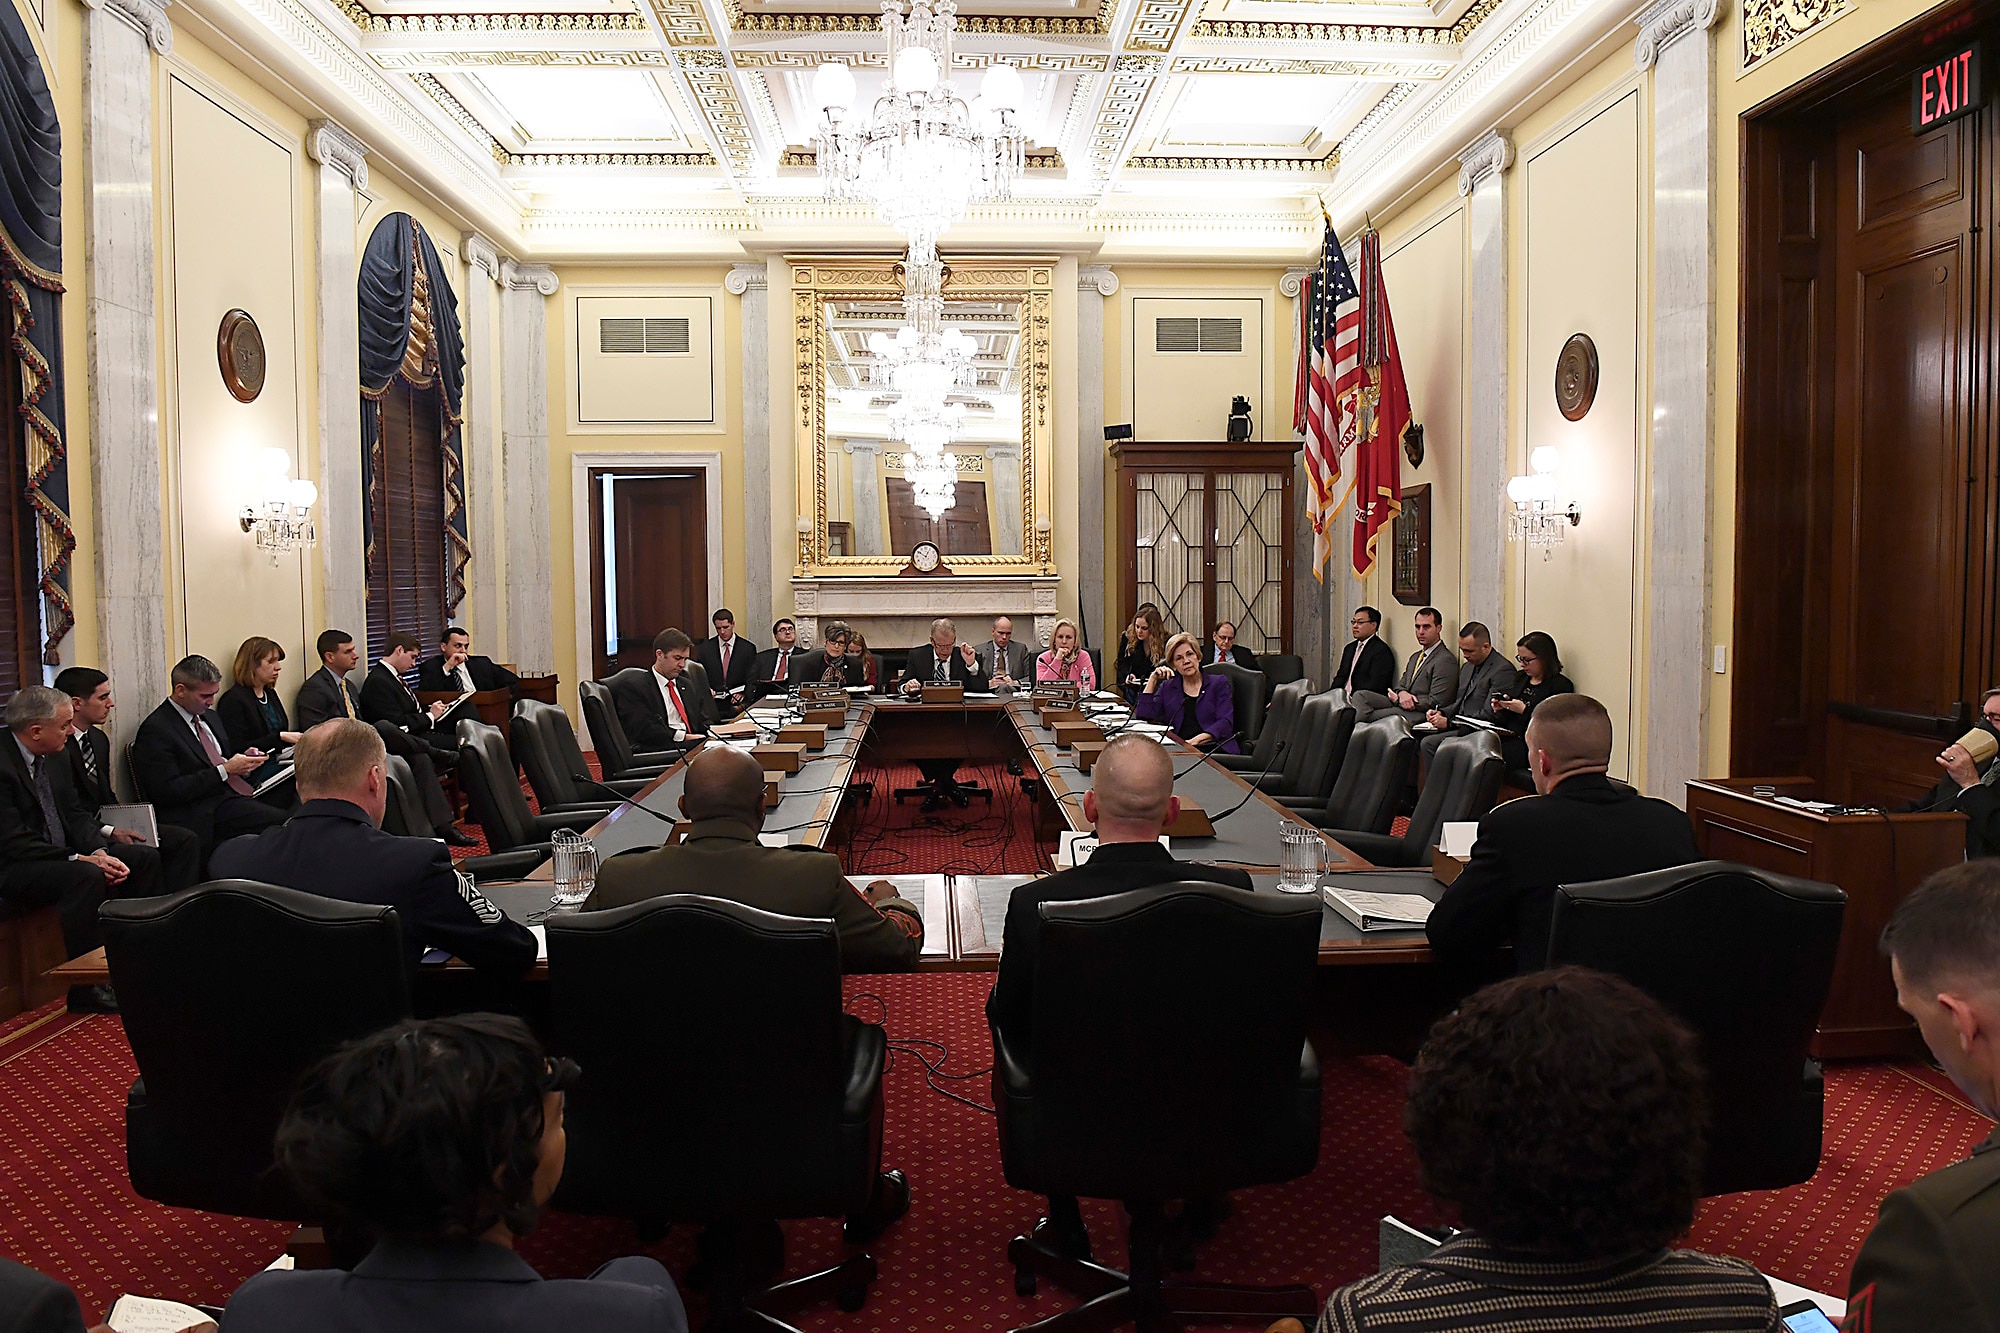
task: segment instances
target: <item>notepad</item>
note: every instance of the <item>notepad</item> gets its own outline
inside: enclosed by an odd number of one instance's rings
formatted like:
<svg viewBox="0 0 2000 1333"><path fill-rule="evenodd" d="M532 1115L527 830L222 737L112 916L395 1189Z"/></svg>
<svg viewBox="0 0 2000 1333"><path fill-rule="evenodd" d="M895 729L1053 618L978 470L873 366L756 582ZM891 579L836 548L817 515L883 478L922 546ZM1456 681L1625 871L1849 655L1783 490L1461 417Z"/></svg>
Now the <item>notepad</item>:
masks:
<svg viewBox="0 0 2000 1333"><path fill-rule="evenodd" d="M182 1330L194 1328L216 1328L215 1321L199 1310L177 1302L128 1294L120 1296L107 1317L107 1326L117 1333L178 1333Z"/></svg>
<svg viewBox="0 0 2000 1333"><path fill-rule="evenodd" d="M149 803L102 806L98 812L98 824L138 835L141 845L156 848L160 846L154 807Z"/></svg>
<svg viewBox="0 0 2000 1333"><path fill-rule="evenodd" d="M271 777L255 787L252 794L256 796L260 796L272 790L283 783L292 779L294 775L294 767L288 763Z"/></svg>
<svg viewBox="0 0 2000 1333"><path fill-rule="evenodd" d="M1322 889L1323 900L1334 911L1362 931L1412 929L1426 924L1433 903L1422 895L1367 892L1329 886Z"/></svg>

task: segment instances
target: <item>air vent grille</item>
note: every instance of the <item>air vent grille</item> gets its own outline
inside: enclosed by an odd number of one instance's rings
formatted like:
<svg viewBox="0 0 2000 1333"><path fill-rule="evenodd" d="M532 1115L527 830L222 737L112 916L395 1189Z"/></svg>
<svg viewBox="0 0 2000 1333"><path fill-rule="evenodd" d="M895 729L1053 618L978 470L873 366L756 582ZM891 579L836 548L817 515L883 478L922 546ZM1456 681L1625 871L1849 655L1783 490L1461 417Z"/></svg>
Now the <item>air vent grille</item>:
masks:
<svg viewBox="0 0 2000 1333"><path fill-rule="evenodd" d="M1156 353L1194 353L1239 354L1243 351L1243 330L1241 317L1161 317L1156 322Z"/></svg>
<svg viewBox="0 0 2000 1333"><path fill-rule="evenodd" d="M600 352L606 354L687 354L690 350L690 323L686 317L610 317L599 320Z"/></svg>

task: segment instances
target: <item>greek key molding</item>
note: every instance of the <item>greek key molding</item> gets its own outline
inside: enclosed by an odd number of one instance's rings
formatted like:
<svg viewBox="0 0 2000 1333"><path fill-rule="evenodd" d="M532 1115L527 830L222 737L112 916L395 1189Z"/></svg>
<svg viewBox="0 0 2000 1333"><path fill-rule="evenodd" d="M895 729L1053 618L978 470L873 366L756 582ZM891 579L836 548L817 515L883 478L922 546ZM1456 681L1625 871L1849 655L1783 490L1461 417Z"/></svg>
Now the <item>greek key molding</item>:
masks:
<svg viewBox="0 0 2000 1333"><path fill-rule="evenodd" d="M1172 58L1170 72L1176 74L1216 73L1221 74L1285 74L1397 81L1434 81L1446 77L1455 66L1449 61L1401 61L1333 60L1260 56L1184 55Z"/></svg>
<svg viewBox="0 0 2000 1333"><path fill-rule="evenodd" d="M1107 266L1083 265L1078 269L1079 291L1095 290L1099 296L1108 298L1116 293L1120 287L1120 281L1114 270Z"/></svg>
<svg viewBox="0 0 2000 1333"><path fill-rule="evenodd" d="M1111 67L1111 54L1100 52L970 52L956 51L952 65L955 70L982 70L996 64L1007 64L1025 72L1052 72L1102 71ZM729 51L730 64L739 69L807 70L836 59L854 68L887 68L887 51L843 52L761 48Z"/></svg>
<svg viewBox="0 0 2000 1333"><path fill-rule="evenodd" d="M701 0L650 0L650 10L660 32L671 47L712 47L718 45L709 24Z"/></svg>
<svg viewBox="0 0 2000 1333"><path fill-rule="evenodd" d="M369 56L384 71L402 73L447 69L517 68L607 68L662 69L672 67L672 58L661 49L521 49L499 50L456 49L370 49Z"/></svg>
<svg viewBox="0 0 2000 1333"><path fill-rule="evenodd" d="M681 72L708 129L711 146L735 176L750 174L755 161L755 138L751 121L740 100L723 51L711 49L680 50L677 57Z"/></svg>
<svg viewBox="0 0 2000 1333"><path fill-rule="evenodd" d="M1166 155L1136 155L1127 159L1124 165L1129 169L1167 171L1258 171L1282 173L1330 173L1337 169L1340 151L1336 147L1320 158L1298 158Z"/></svg>
<svg viewBox="0 0 2000 1333"><path fill-rule="evenodd" d="M365 34L393 34L613 32L646 32L646 19L637 13L522 13L450 14L375 14L357 0L334 0L334 7Z"/></svg>
<svg viewBox="0 0 2000 1333"><path fill-rule="evenodd" d="M90 8L103 10L122 20L142 35L157 54L164 56L171 53L174 39L172 25L166 11L172 0L84 0Z"/></svg>
<svg viewBox="0 0 2000 1333"><path fill-rule="evenodd" d="M1655 0L1634 21L1640 30L1633 47L1635 67L1642 71L1651 69L1665 45L1690 32L1707 30L1715 23L1719 9L1718 0Z"/></svg>
<svg viewBox="0 0 2000 1333"><path fill-rule="evenodd" d="M1152 51L1164 53L1172 49L1193 7L1193 0L1138 0L1123 46L1126 51Z"/></svg>
<svg viewBox="0 0 2000 1333"><path fill-rule="evenodd" d="M330 119L318 119L310 122L306 143L307 152L312 159L345 175L356 190L367 190L369 175L366 159L368 151L358 138Z"/></svg>
<svg viewBox="0 0 2000 1333"><path fill-rule="evenodd" d="M1458 192L1461 197L1469 196L1486 175L1504 172L1513 162L1514 151L1511 139L1504 131L1490 130L1478 138L1459 155L1461 165L1458 180Z"/></svg>
<svg viewBox="0 0 2000 1333"><path fill-rule="evenodd" d="M1376 25L1198 20L1190 34L1197 40L1370 44L1447 45L1463 44L1500 5L1503 0L1479 0L1450 26L1400 25Z"/></svg>

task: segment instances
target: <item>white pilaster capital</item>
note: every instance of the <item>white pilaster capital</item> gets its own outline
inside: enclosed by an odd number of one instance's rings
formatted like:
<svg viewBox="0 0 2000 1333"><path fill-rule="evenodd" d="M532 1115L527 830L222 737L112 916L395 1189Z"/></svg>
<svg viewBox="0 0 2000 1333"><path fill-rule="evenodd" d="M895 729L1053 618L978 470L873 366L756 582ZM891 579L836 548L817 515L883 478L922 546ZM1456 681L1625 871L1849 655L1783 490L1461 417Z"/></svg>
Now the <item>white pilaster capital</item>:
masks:
<svg viewBox="0 0 2000 1333"><path fill-rule="evenodd" d="M544 297L554 295L558 289L559 282L551 267L544 265L524 265L509 259L502 263L501 281L506 288L513 291L537 291Z"/></svg>
<svg viewBox="0 0 2000 1333"><path fill-rule="evenodd" d="M1298 298L1303 288L1304 280L1317 271L1317 267L1292 267L1287 269L1281 277L1278 285L1281 295L1294 299Z"/></svg>
<svg viewBox="0 0 2000 1333"><path fill-rule="evenodd" d="M1719 11L1718 0L1656 0L1639 13L1634 21L1640 31L1633 48L1635 68L1644 71L1653 67L1661 50L1678 38L1691 32L1708 30L1716 21Z"/></svg>
<svg viewBox="0 0 2000 1333"><path fill-rule="evenodd" d="M724 279L725 290L730 294L740 296L753 289L763 291L768 289L768 272L765 263L735 263Z"/></svg>
<svg viewBox="0 0 2000 1333"><path fill-rule="evenodd" d="M501 279L503 265L506 261L493 242L477 232L464 232L461 237L462 252L469 263L485 274L489 281L498 283Z"/></svg>
<svg viewBox="0 0 2000 1333"><path fill-rule="evenodd" d="M103 10L125 21L146 38L154 51L163 56L171 52L173 44L173 29L165 11L172 0L84 0L90 8Z"/></svg>
<svg viewBox="0 0 2000 1333"><path fill-rule="evenodd" d="M356 190L365 190L370 182L366 158L369 150L359 139L330 118L311 121L306 141L307 154L314 160L347 176Z"/></svg>
<svg viewBox="0 0 2000 1333"><path fill-rule="evenodd" d="M1504 131L1496 129L1485 132L1459 155L1461 166L1458 183L1458 192L1461 197L1470 195L1486 175L1502 173L1513 163L1514 151L1511 139Z"/></svg>
<svg viewBox="0 0 2000 1333"><path fill-rule="evenodd" d="M1109 297L1119 290L1120 282L1115 272L1108 266L1088 265L1079 267L1078 274L1079 292L1094 289L1101 297Z"/></svg>
<svg viewBox="0 0 2000 1333"><path fill-rule="evenodd" d="M847 440L843 447L850 454L879 454L882 450L882 442L872 439L860 438Z"/></svg>

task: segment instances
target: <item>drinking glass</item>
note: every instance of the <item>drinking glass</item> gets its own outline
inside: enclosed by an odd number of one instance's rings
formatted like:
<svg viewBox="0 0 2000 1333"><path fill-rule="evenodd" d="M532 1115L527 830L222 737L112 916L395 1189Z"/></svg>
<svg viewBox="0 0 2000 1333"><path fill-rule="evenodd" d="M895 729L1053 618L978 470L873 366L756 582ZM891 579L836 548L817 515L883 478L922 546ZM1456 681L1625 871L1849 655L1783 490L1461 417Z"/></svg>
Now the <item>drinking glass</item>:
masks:
<svg viewBox="0 0 2000 1333"><path fill-rule="evenodd" d="M1328 863L1326 844L1316 829L1288 821L1281 825L1281 858L1277 889L1284 893L1307 894L1315 891L1320 877Z"/></svg>
<svg viewBox="0 0 2000 1333"><path fill-rule="evenodd" d="M594 890L598 859L595 847L575 830L557 830L552 839L554 867L554 890L551 895L551 907L557 909L572 909L580 906Z"/></svg>

